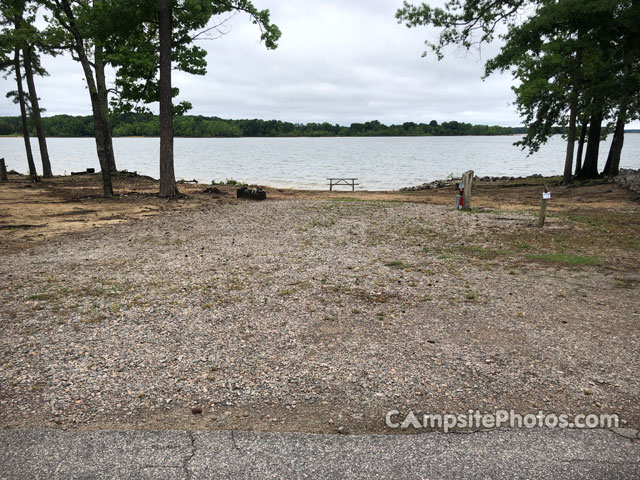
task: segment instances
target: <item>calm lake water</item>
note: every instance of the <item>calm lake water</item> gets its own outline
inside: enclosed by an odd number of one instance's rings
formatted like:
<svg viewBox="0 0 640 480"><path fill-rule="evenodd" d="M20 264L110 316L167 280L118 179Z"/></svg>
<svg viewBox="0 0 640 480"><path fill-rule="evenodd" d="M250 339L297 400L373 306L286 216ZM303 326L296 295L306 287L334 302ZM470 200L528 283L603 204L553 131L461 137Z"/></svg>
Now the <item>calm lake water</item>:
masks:
<svg viewBox="0 0 640 480"><path fill-rule="evenodd" d="M444 178L452 173L458 175L471 168L479 176L520 176L538 173L545 175L561 174L563 169L565 142L557 135L535 155L529 156L513 144L520 136L499 136L495 137L404 137L308 138L176 138L175 143L175 163L176 177L208 183L232 178L246 182L279 187L292 187L308 189L326 189L326 177L359 177L360 189L375 190L392 190ZM94 140L90 138L49 138L48 145L54 174L62 174L93 167L99 170ZM159 139L155 138L114 138L117 167L158 178ZM27 169L22 138L0 138L0 156L5 158L9 168L26 173ZM620 164L625 168L640 168L640 134L627 134ZM610 142L610 137L600 148L600 170L604 165ZM32 139L36 164L40 170L37 141Z"/></svg>

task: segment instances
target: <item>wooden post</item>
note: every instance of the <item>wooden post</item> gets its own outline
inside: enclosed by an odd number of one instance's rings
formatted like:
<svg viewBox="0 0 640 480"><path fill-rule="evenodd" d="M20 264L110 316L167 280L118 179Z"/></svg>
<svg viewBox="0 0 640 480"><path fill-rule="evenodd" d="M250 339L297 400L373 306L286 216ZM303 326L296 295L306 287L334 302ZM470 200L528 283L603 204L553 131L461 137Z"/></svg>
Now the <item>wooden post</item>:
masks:
<svg viewBox="0 0 640 480"><path fill-rule="evenodd" d="M8 182L8 178L7 171L4 158L0 158L0 182Z"/></svg>
<svg viewBox="0 0 640 480"><path fill-rule="evenodd" d="M462 182L464 186L463 197L463 209L468 211L471 207L470 204L472 187L474 175L474 171L468 170L462 174L461 182Z"/></svg>
<svg viewBox="0 0 640 480"><path fill-rule="evenodd" d="M542 202L540 212L539 214L538 227L541 228L544 226L547 203L547 202L550 197L550 193L548 188L546 184L544 186Z"/></svg>

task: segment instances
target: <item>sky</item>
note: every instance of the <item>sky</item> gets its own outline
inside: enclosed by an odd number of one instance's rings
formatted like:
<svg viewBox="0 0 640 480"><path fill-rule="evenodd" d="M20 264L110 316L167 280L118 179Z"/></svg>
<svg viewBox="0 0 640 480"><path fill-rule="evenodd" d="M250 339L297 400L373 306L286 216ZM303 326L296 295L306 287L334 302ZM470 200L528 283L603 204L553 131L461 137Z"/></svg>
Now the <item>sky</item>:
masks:
<svg viewBox="0 0 640 480"><path fill-rule="evenodd" d="M511 74L494 75L485 80L481 79L484 62L498 51L499 44L484 46L482 50L467 52L452 48L441 62L434 55L420 56L425 49L424 40L435 38L436 31L423 28L409 29L397 23L394 13L403 3L399 0L253 0L258 9L270 9L272 21L283 31L277 50L268 50L260 42L260 31L246 15L238 14L228 22L225 36L198 42L207 51L208 73L202 77L174 71L173 82L181 91L179 99L190 101L194 107L189 114L238 119L249 118L275 119L298 123L319 122L346 125L375 119L387 124L407 122L456 121L492 125L519 126L521 122L514 106ZM51 76L37 79L38 93L47 115L66 114L90 115L90 104L80 65L68 57L42 59ZM0 100L0 115L18 115L18 107L2 96ZM3 92L16 88L10 78L0 80Z"/></svg>

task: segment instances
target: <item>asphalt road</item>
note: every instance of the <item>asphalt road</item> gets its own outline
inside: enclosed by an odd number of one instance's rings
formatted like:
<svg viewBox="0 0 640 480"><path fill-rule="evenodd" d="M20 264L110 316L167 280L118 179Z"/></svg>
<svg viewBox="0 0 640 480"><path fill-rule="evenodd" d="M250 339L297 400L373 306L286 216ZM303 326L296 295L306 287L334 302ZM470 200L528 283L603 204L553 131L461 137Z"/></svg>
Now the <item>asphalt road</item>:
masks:
<svg viewBox="0 0 640 480"><path fill-rule="evenodd" d="M246 432L122 431L70 432L55 430L0 430L0 479L86 479L99 478L138 479L231 478L235 479L300 478L368 478L403 478L572 479L640 479L640 441L636 430L622 430L617 433L607 430L578 431L574 430L521 429L460 434L427 433L418 435L367 435L357 436Z"/></svg>

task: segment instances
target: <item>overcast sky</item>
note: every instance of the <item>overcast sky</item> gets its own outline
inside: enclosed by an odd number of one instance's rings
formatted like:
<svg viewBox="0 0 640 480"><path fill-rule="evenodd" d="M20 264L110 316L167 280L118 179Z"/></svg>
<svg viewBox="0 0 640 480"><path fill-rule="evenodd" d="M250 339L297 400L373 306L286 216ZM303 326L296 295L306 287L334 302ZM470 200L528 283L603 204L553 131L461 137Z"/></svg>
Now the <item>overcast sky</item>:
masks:
<svg viewBox="0 0 640 480"><path fill-rule="evenodd" d="M253 0L256 7L270 9L273 22L283 31L278 49L269 52L259 41L259 29L244 15L237 15L230 21L228 33L223 38L200 42L208 51L208 74L203 77L174 72L174 84L181 89L180 99L191 101L194 107L189 113L226 118L263 118L305 123L326 121L345 125L376 119L386 123L442 121L454 120L475 123L515 126L521 123L513 105L512 81L510 75L494 75L485 81L481 80L484 61L496 52L498 45L484 47L482 52L452 52L440 63L432 56L421 58L425 38L433 38L434 33L422 28L408 30L393 17L402 0ZM38 93L48 114L90 114L90 104L79 64L68 58L43 59L50 76L37 81ZM18 108L2 96L0 115L18 115ZM14 89L13 80L1 80L3 92Z"/></svg>

